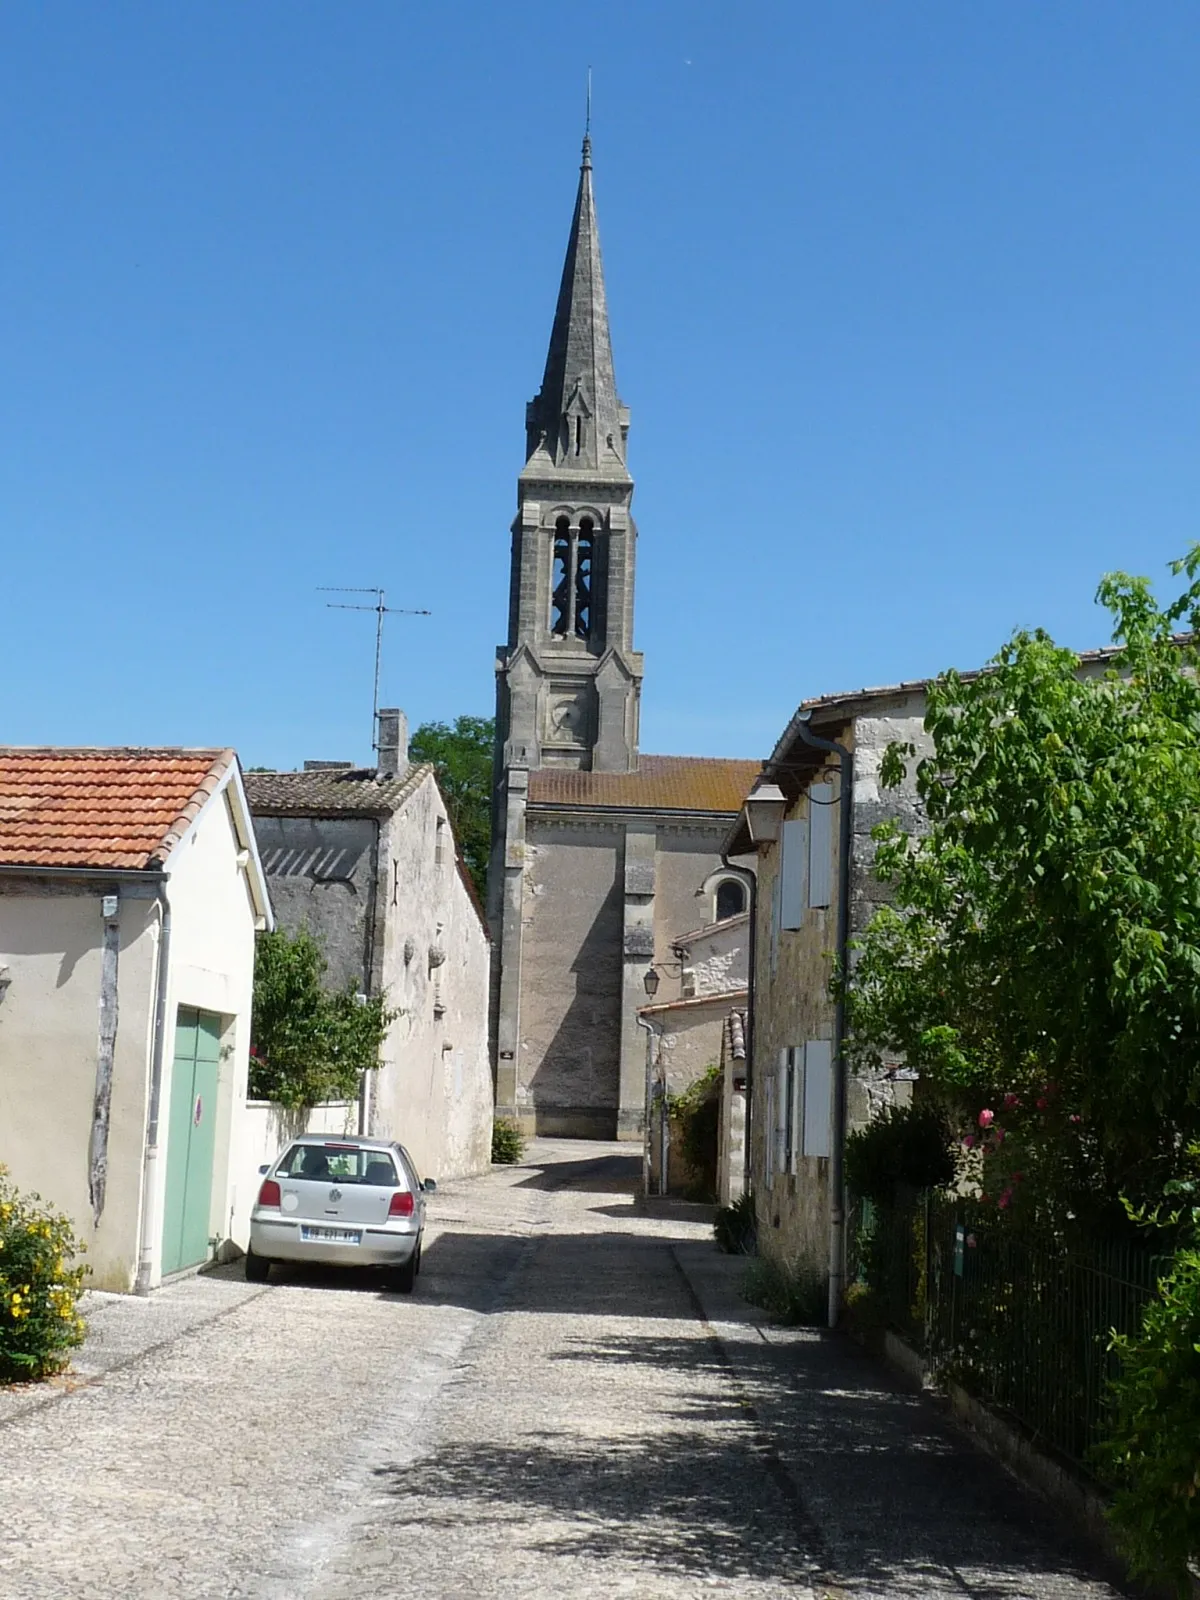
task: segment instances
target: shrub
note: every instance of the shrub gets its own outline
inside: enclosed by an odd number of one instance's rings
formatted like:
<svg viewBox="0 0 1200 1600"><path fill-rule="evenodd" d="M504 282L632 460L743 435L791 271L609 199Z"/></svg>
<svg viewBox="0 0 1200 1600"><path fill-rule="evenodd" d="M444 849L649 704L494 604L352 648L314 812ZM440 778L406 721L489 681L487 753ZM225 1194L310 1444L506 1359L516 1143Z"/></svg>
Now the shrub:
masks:
<svg viewBox="0 0 1200 1600"><path fill-rule="evenodd" d="M679 1124L681 1131L681 1154L692 1177L686 1193L689 1198L708 1202L715 1197L717 1178L717 1156L722 1068L714 1062L683 1092L669 1099L670 1117Z"/></svg>
<svg viewBox="0 0 1200 1600"><path fill-rule="evenodd" d="M828 1305L828 1280L825 1272L802 1263L786 1264L765 1257L755 1259L748 1268L742 1286L742 1295L748 1302L766 1309L787 1325L823 1325L826 1320Z"/></svg>
<svg viewBox="0 0 1200 1600"><path fill-rule="evenodd" d="M382 996L364 997L350 988L330 994L322 986L327 964L317 941L304 929L293 935L282 929L258 934L256 945L249 1093L297 1112L328 1100L350 1099L358 1093L362 1074L377 1067L380 1045L396 1012L388 1010Z"/></svg>
<svg viewBox="0 0 1200 1600"><path fill-rule="evenodd" d="M746 1191L730 1206L718 1208L714 1217L713 1230L718 1247L727 1254L755 1255L757 1251L757 1223L755 1199L752 1191Z"/></svg>
<svg viewBox="0 0 1200 1600"><path fill-rule="evenodd" d="M69 1363L69 1351L83 1342L85 1327L77 1306L83 1290L85 1267L68 1264L81 1251L68 1220L42 1203L37 1195L21 1195L8 1180L6 1169L0 1165L0 1383L39 1380L62 1370Z"/></svg>
<svg viewBox="0 0 1200 1600"><path fill-rule="evenodd" d="M1122 1359L1120 1372L1110 1385L1112 1405L1106 1439L1097 1452L1099 1467L1115 1490L1109 1514L1130 1565L1138 1576L1175 1585L1180 1594L1189 1594L1187 1567L1200 1550L1200 1248L1181 1249L1144 1315L1139 1334L1113 1337L1112 1345Z"/></svg>
<svg viewBox="0 0 1200 1600"><path fill-rule="evenodd" d="M847 1137L844 1157L846 1182L853 1193L883 1206L895 1202L898 1189L920 1190L945 1187L955 1179L955 1165L949 1129L941 1113L928 1105L890 1106L883 1113Z"/></svg>
<svg viewBox="0 0 1200 1600"><path fill-rule="evenodd" d="M515 1164L521 1161L525 1152L524 1140L518 1126L514 1121L504 1118L496 1118L493 1125L491 1159L494 1164Z"/></svg>

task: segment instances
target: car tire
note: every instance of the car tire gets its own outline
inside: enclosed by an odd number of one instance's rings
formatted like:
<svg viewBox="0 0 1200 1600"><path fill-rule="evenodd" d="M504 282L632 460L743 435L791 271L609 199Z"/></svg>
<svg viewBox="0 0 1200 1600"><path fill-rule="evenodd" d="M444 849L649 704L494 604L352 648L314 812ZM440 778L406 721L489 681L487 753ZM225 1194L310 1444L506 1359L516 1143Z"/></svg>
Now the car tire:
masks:
<svg viewBox="0 0 1200 1600"><path fill-rule="evenodd" d="M422 1269L423 1261L423 1233L418 1239L416 1254L415 1274L419 1275Z"/></svg>
<svg viewBox="0 0 1200 1600"><path fill-rule="evenodd" d="M393 1290L405 1294L411 1294L415 1287L415 1281L418 1268L418 1259L417 1252L415 1251L404 1265L394 1270L391 1275L390 1284Z"/></svg>
<svg viewBox="0 0 1200 1600"><path fill-rule="evenodd" d="M244 1259L245 1278L248 1282L257 1283L264 1283L268 1281L271 1264L270 1260L257 1255L253 1251L248 1249Z"/></svg>

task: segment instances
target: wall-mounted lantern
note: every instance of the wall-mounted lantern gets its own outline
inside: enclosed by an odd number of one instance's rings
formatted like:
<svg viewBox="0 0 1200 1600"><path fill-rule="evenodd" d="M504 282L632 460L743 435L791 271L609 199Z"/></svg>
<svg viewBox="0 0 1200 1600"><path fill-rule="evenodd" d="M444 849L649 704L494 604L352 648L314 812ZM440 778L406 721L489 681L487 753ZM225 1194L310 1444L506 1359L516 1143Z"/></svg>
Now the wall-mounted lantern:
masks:
<svg viewBox="0 0 1200 1600"><path fill-rule="evenodd" d="M777 841L780 836L780 829L787 810L788 802L779 785L759 778L743 803L750 840L756 845Z"/></svg>

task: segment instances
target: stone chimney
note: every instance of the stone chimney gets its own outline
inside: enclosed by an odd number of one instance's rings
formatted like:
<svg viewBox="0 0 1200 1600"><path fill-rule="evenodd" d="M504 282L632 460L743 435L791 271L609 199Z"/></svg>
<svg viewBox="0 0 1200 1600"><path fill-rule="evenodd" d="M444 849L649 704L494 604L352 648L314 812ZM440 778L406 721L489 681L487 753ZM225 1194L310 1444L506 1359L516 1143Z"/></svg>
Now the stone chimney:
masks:
<svg viewBox="0 0 1200 1600"><path fill-rule="evenodd" d="M408 725L404 712L397 708L379 709L378 716L377 749L377 770L380 775L399 776L406 770L409 761L408 750Z"/></svg>

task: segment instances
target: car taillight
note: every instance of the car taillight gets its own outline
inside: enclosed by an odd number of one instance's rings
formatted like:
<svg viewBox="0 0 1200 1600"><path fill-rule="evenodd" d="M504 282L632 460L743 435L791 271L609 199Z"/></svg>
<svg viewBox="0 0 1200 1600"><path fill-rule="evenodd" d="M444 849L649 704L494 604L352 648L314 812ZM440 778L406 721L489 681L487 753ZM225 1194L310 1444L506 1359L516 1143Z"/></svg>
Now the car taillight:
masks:
<svg viewBox="0 0 1200 1600"><path fill-rule="evenodd" d="M259 1192L258 1203L259 1207L280 1207L281 1201L281 1192L279 1183L273 1179L268 1178L262 1184Z"/></svg>
<svg viewBox="0 0 1200 1600"><path fill-rule="evenodd" d="M411 1192L398 1190L393 1193L389 1207L388 1217L408 1217L414 1214L414 1197Z"/></svg>

